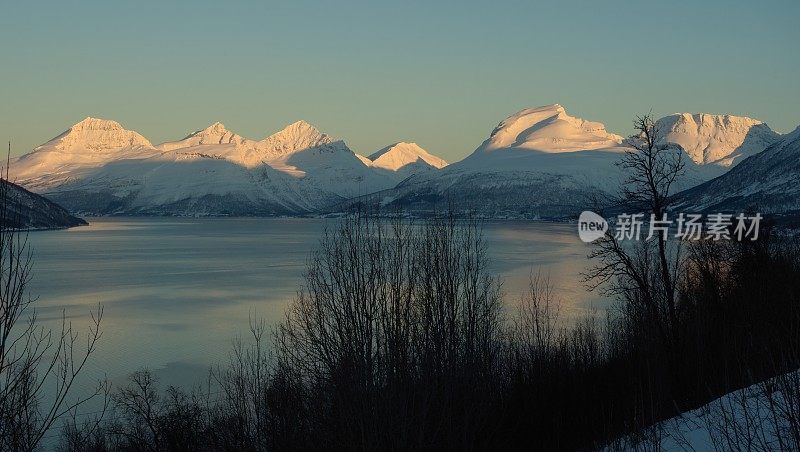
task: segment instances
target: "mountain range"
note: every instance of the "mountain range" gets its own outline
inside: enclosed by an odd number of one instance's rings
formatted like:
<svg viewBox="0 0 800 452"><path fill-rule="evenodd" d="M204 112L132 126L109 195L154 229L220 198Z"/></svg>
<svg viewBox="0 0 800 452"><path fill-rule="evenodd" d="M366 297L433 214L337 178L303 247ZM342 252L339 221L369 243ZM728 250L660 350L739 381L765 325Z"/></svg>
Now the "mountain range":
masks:
<svg viewBox="0 0 800 452"><path fill-rule="evenodd" d="M259 141L241 137L218 122L175 141L154 145L139 133L127 130L115 121L86 118L53 139L13 161L10 171L20 184L51 199L75 213L91 215L299 215L336 212L365 204L423 214L445 208L491 217L564 218L591 206L592 200L613 193L624 178L616 163L629 148L622 136L606 131L604 124L571 116L558 104L519 111L499 123L484 142L463 160L449 165L413 142L397 142L364 157L352 151L344 141L321 132L305 121L295 122ZM687 190L737 168L783 138L760 121L738 116L678 113L656 121L664 140L683 149L687 172L677 186Z"/></svg>
<svg viewBox="0 0 800 452"><path fill-rule="evenodd" d="M451 164L435 175L418 174L405 180L393 188L347 201L344 206L335 206L334 211L358 205L380 206L385 209L425 213L445 208L492 218L561 218L574 216L580 211L597 207L598 201L616 194L624 180L624 175L617 164L625 151L630 149L622 137L607 131L603 124L570 116L562 106L555 104L521 111L503 120L474 152L461 161ZM658 120L657 125L666 143L679 146L684 150L685 174L676 184L677 190L687 189L723 174L743 156L757 153L780 137L759 121L735 116L677 114ZM694 156L699 150L715 157L696 160ZM694 127L689 127L689 120L695 119Z"/></svg>
<svg viewBox="0 0 800 452"><path fill-rule="evenodd" d="M180 140L154 145L138 133L127 130L115 121L86 118L51 140L12 162L12 173L22 185L45 195L74 212L97 215L118 214L183 215L283 215L308 213L349 198L388 188L417 171L432 171L447 164L413 143L397 143L376 153L376 161L356 154L342 141L323 133L304 121L298 121L261 140L250 140L227 130L223 124L215 123Z"/></svg>

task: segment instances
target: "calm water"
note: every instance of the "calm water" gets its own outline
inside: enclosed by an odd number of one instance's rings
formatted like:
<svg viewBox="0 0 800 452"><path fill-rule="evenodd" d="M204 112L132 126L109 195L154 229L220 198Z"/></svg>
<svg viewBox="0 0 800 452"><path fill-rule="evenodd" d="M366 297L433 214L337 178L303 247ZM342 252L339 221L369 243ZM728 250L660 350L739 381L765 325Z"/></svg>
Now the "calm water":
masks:
<svg viewBox="0 0 800 452"><path fill-rule="evenodd" d="M89 370L95 375L104 373L114 382L119 382L129 373L145 366L155 371L164 384L187 384L203 376L209 365L224 361L234 339L246 331L250 314L263 317L269 322L278 321L300 285L305 259L314 247L327 220L307 219L173 219L151 218L95 218L90 226L61 231L36 232L29 235L35 252L35 276L29 292L40 298L37 302L40 317L55 326L62 310L82 329L90 309L100 303L104 304L103 338ZM588 247L578 240L575 226L524 222L497 222L484 225L494 271L502 276L507 300L512 304L525 289L531 269L548 270L563 299L562 315L577 316L591 308L603 309L607 304L598 294L588 293L581 284L579 274L587 266Z"/></svg>

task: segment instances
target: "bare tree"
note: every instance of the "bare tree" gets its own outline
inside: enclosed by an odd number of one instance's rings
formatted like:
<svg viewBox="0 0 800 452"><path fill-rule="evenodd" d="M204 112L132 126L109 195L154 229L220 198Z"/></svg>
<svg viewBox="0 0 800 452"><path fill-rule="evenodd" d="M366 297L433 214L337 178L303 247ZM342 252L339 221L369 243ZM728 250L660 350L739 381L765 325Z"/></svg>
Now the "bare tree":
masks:
<svg viewBox="0 0 800 452"><path fill-rule="evenodd" d="M218 387L221 394L211 416L215 419L215 424L227 426L216 433L215 442L226 449L235 449L258 450L271 449L274 445L271 441L277 434L271 433L280 429L282 437L288 436L293 429L299 429L301 419L292 419L298 422L296 426L289 422L276 426L276 418L272 413L274 406L273 399L275 394L271 386L279 378L275 376L274 366L267 352L268 345L265 338L266 326L263 320L251 317L250 322L251 344L247 344L241 339L236 340L226 368L218 367L211 373L213 383ZM292 392L287 386L280 394L288 397ZM299 412L299 400L293 400L295 407ZM292 440L298 440L298 436L293 436Z"/></svg>
<svg viewBox="0 0 800 452"><path fill-rule="evenodd" d="M645 241L626 246L611 230L598 242L589 257L600 261L586 276L591 286L596 287L611 282L610 291L624 298L637 316L645 315L657 320L663 318L667 320L658 326L669 341L676 340L678 321L677 298L677 287L681 263L680 242L671 243L668 233L657 229L655 233ZM670 198L676 182L684 173L685 162L681 150L664 143L662 133L650 113L634 119L634 128L638 132L626 141L630 147L618 164L626 176L617 204L633 213L649 214L649 222L665 221L670 205Z"/></svg>
<svg viewBox="0 0 800 452"><path fill-rule="evenodd" d="M519 367L538 370L547 366L555 353L561 335L564 334L559 326L559 318L560 304L556 296L555 288L548 275L540 272L530 274L528 289L521 297L511 328L511 342L516 349L516 359L520 361Z"/></svg>
<svg viewBox="0 0 800 452"><path fill-rule="evenodd" d="M33 304L36 300L26 292L32 276L33 260L27 233L17 228L18 221L12 208L9 191L12 189L8 180L8 165L4 174L0 181L0 450L30 451L36 449L48 430L58 420L92 398L106 394L107 386L102 382L93 393L73 399L69 398L73 385L93 352L101 336L100 327L103 311L101 306L91 314L91 323L84 343L79 333L75 331L63 311L60 330L53 332L39 323Z"/></svg>
<svg viewBox="0 0 800 452"><path fill-rule="evenodd" d="M297 296L277 334L278 358L285 370L282 375L296 375L303 380L295 385L312 394L319 394L317 410L330 416L323 427L340 447L358 443L367 448L422 444L452 434L457 416L464 420L459 441L480 433L468 426L482 410L463 399L473 388L478 395L488 394L490 385L477 390L496 370L501 338L499 316L500 299L498 282L489 275L483 240L476 224L447 217L428 220L421 224L357 214L324 234L320 248L309 261L304 288Z"/></svg>

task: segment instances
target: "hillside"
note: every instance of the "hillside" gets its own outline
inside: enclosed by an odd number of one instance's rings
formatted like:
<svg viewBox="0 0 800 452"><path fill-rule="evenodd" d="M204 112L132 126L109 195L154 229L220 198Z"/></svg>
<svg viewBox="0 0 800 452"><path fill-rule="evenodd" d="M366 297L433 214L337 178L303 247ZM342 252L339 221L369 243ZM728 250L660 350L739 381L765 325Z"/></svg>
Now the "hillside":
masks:
<svg viewBox="0 0 800 452"><path fill-rule="evenodd" d="M43 197L12 183L0 178L0 198L5 198L4 208L0 215L0 219L6 227L25 229L53 229L74 227L88 224L87 222L70 214L65 209Z"/></svg>

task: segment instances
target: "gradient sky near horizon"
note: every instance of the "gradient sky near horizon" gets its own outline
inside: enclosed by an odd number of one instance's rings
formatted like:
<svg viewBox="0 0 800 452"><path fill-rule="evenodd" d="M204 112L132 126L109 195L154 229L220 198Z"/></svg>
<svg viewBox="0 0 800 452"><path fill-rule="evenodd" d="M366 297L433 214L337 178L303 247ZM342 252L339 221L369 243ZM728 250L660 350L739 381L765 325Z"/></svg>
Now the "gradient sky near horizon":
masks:
<svg viewBox="0 0 800 452"><path fill-rule="evenodd" d="M259 139L303 118L327 133L344 139L356 153L368 154L394 141L413 141L449 161L459 160L475 149L499 121L524 107L561 103L570 114L605 123L610 132L629 134L632 116L650 110L659 116L679 111L738 114L761 119L783 134L800 124L800 61L798 57L800 4L797 0L727 1L598 2L594 1L550 2L513 1L499 2L360 1L314 2L299 0L277 2L161 1L112 2L90 1L3 2L0 20L0 140L12 140L16 156L52 138L87 115L115 120L157 142L180 138L217 120L245 137Z"/></svg>

